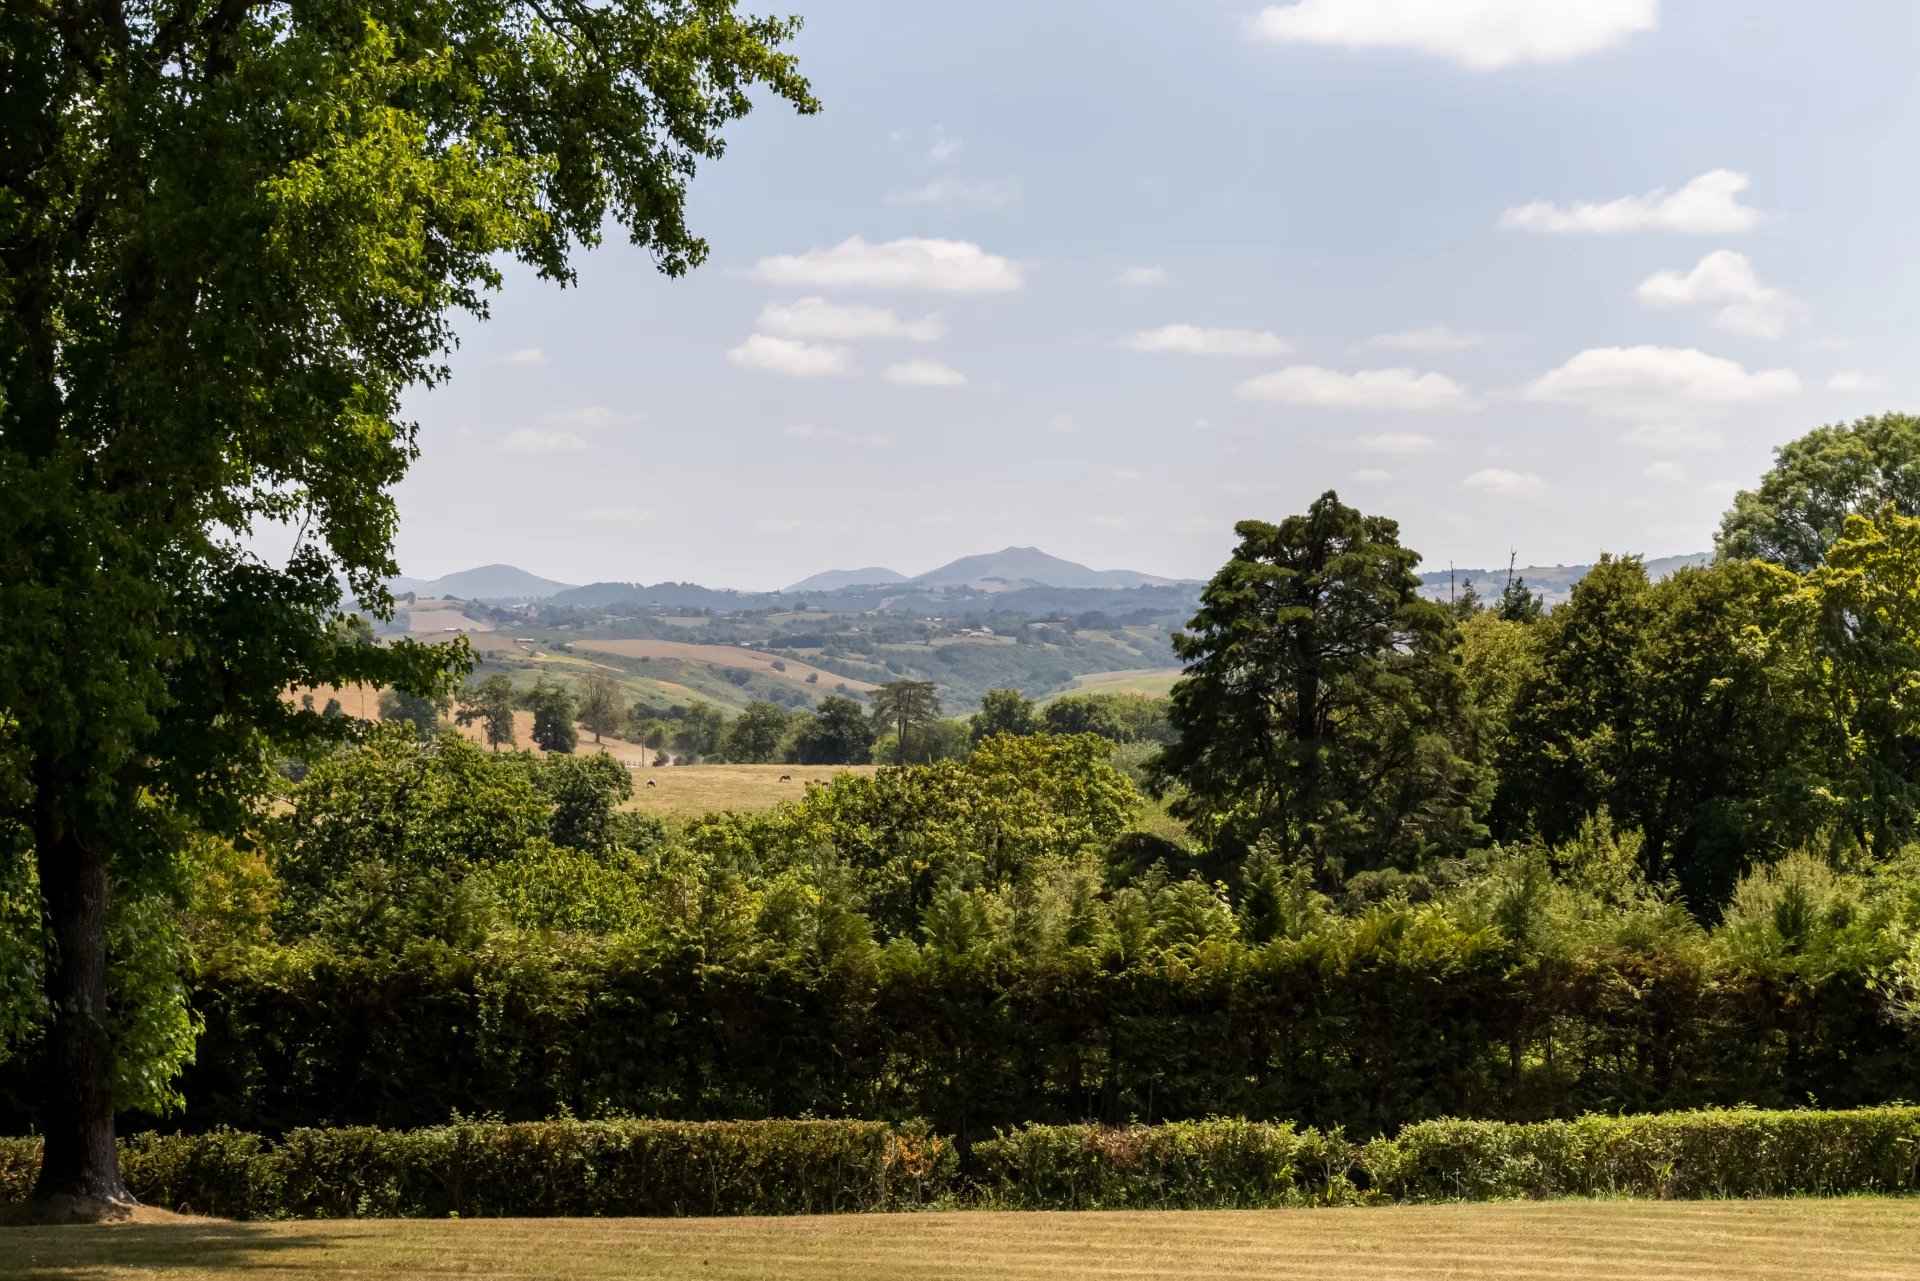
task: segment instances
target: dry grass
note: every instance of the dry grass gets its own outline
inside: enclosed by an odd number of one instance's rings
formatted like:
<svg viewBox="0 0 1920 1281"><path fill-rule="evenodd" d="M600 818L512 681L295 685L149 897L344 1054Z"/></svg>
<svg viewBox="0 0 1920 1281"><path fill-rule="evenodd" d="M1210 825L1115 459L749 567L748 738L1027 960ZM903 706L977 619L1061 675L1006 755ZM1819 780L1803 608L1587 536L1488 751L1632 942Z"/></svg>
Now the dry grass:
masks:
<svg viewBox="0 0 1920 1281"><path fill-rule="evenodd" d="M675 659L720 668L741 669L803 685L809 675L818 675L816 687L826 693L842 683L854 691L870 691L878 687L870 683L838 675L800 661L737 646L706 644L650 639L614 639L581 638L570 641L573 650L601 653L631 658ZM784 663L784 671L772 667L777 660Z"/></svg>
<svg viewBox="0 0 1920 1281"><path fill-rule="evenodd" d="M758 811L801 797L808 782L825 782L842 773L873 773L874 766L741 765L705 764L634 770L635 798L626 808L667 817L692 817L724 809Z"/></svg>
<svg viewBox="0 0 1920 1281"><path fill-rule="evenodd" d="M1182 674L1182 668L1125 670L1084 675L1076 678L1068 688L1048 697L1047 701L1069 694L1099 693L1106 694L1134 694L1157 698L1167 696Z"/></svg>
<svg viewBox="0 0 1920 1281"><path fill-rule="evenodd" d="M406 1277L712 1278L716 1281L875 1281L911 1278L992 1281L1088 1281L1092 1279L1319 1278L1377 1281L1572 1281L1577 1278L1713 1281L1758 1278L1920 1278L1920 1206L1911 1201L1850 1199L1773 1202L1587 1202L1253 1212L1023 1214L963 1213L775 1219L368 1221L12 1229L0 1233L0 1277L77 1281L162 1277L177 1281L238 1277L311 1281Z"/></svg>

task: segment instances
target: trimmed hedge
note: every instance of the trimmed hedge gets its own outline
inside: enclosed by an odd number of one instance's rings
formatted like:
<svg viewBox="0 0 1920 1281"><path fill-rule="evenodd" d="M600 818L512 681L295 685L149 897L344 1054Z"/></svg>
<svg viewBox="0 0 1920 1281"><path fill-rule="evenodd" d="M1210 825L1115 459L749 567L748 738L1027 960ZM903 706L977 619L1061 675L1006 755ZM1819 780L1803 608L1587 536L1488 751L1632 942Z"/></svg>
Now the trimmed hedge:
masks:
<svg viewBox="0 0 1920 1281"><path fill-rule="evenodd" d="M1027 1126L974 1145L971 1156L979 1193L992 1205L1024 1209L1122 1209L1251 1208L1352 1202L1359 1196L1349 1176L1355 1151L1338 1131L1328 1134L1269 1123L1216 1119L1149 1126Z"/></svg>
<svg viewBox="0 0 1920 1281"><path fill-rule="evenodd" d="M1443 1120L1410 1125L1395 1137L1356 1145L1338 1133L1226 1119L1124 1127L1035 1125L976 1143L964 1171L953 1142L917 1126L855 1121L457 1123L413 1131L293 1130L278 1144L237 1131L130 1139L122 1147L123 1173L135 1194L150 1205L234 1218L727 1215L881 1211L951 1203L1022 1209L1259 1208L1290 1205L1622 1195L1665 1199L1920 1192L1920 1107L1890 1107L1847 1112L1716 1111L1524 1124ZM0 1204L26 1198L40 1159L38 1139L0 1139Z"/></svg>
<svg viewBox="0 0 1920 1281"><path fill-rule="evenodd" d="M1846 1112L1734 1110L1619 1117L1598 1116L1529 1124L1450 1120L1411 1124L1392 1139L1367 1144L1358 1155L1380 1195L1401 1201L1472 1200L1608 1195L1671 1199L1920 1192L1920 1107L1888 1107Z"/></svg>
<svg viewBox="0 0 1920 1281"><path fill-rule="evenodd" d="M823 1213L899 1209L920 1204L949 1190L958 1164L951 1143L918 1127L856 1121L669 1122L617 1120L514 1123L464 1122L412 1131L359 1128L291 1131L279 1145L235 1131L130 1139L122 1145L123 1174L137 1198L160 1207L233 1218L648 1216ZM0 1140L0 1202L26 1198L39 1160L39 1140Z"/></svg>

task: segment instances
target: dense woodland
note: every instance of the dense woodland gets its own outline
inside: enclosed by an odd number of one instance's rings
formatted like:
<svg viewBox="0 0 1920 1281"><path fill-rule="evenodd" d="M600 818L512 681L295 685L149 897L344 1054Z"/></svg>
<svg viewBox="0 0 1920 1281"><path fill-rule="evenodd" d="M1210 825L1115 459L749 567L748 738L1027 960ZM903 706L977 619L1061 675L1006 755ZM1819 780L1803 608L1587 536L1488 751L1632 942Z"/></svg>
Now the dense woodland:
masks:
<svg viewBox="0 0 1920 1281"><path fill-rule="evenodd" d="M1538 1117L1711 1104L1851 1105L1911 1097L1920 993L1920 732L1913 709L1920 650L1920 421L1893 416L1813 431L1726 515L1717 562L1650 583L1638 559L1606 558L1550 611L1518 580L1495 599L1426 600L1393 521L1352 510L1331 493L1278 524L1251 520L1174 645L1187 667L1170 700L1084 695L1039 706L999 690L966 722L944 719L929 686L908 680L807 713L646 715L642 733L711 735L686 751L744 759L905 760L876 774L846 774L777 809L668 824L624 810L634 776L590 743L593 720L628 721L635 711L553 685L535 715L544 755L454 735L442 714L510 729L511 685L475 683L458 700L396 695L384 726L313 712L333 745L274 757L270 798L234 836L184 830L163 875L121 888L110 927L119 1107L131 1124L263 1130L324 1123L428 1124L458 1115L926 1118L964 1143L1014 1121L1244 1116L1377 1133L1430 1116ZM8 1129L36 1126L42 997L39 900L25 828L11 826L0 903L0 1074Z"/></svg>

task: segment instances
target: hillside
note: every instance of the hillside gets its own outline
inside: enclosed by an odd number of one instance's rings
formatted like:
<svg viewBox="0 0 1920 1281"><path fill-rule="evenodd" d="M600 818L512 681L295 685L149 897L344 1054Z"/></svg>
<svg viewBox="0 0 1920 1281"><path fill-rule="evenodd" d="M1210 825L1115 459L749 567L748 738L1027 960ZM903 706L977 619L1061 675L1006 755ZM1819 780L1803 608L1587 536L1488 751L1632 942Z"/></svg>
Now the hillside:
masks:
<svg viewBox="0 0 1920 1281"><path fill-rule="evenodd" d="M914 577L911 582L927 586L1013 587L1027 585L1062 588L1128 588L1171 585L1179 581L1128 570L1098 570L1051 555L1037 547L1007 547L997 552L963 557Z"/></svg>
<svg viewBox="0 0 1920 1281"><path fill-rule="evenodd" d="M465 600L504 601L528 601L545 599L570 589L572 585L544 578L507 564L493 564L448 574L434 579L396 578L388 586L396 596L411 592L422 597L452 597Z"/></svg>
<svg viewBox="0 0 1920 1281"><path fill-rule="evenodd" d="M1482 600L1497 596L1504 588L1509 570L1502 567L1497 569L1471 568L1444 569L1422 573L1420 579L1423 593L1431 598L1446 600L1450 589L1458 593L1470 583ZM1593 568L1591 564L1545 566L1537 565L1519 566L1512 570L1513 575L1524 579L1528 589L1542 596L1549 606L1560 604L1570 597L1573 586ZM1711 554L1705 552L1648 559L1644 562L1650 579L1658 581L1682 568L1706 564L1712 560Z"/></svg>
<svg viewBox="0 0 1920 1281"><path fill-rule="evenodd" d="M832 591L854 587L903 583L909 581L908 576L890 568L880 567L868 567L860 569L826 571L812 575L783 589L785 594L822 591Z"/></svg>

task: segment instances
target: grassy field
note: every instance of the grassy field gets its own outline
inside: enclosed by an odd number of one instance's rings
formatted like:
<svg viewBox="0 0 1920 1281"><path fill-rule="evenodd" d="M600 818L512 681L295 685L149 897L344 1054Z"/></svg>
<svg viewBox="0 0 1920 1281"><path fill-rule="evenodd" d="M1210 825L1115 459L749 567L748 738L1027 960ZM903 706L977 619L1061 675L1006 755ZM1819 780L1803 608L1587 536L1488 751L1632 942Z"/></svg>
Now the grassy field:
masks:
<svg viewBox="0 0 1920 1281"><path fill-rule="evenodd" d="M745 647L648 639L609 639L582 637L571 641L573 650L640 659L670 659L702 664L722 669L735 668L783 679L795 685L804 685L809 674L817 678L816 685L825 693L842 684L855 691L866 692L878 687L870 683L838 675L794 659L790 660Z"/></svg>
<svg viewBox="0 0 1920 1281"><path fill-rule="evenodd" d="M1076 678L1068 688L1047 697L1043 702L1069 694L1099 693L1106 694L1134 694L1152 697L1165 697L1182 674L1180 668L1126 670L1091 674Z"/></svg>
<svg viewBox="0 0 1920 1281"><path fill-rule="evenodd" d="M718 764L634 770L636 798L626 807L666 817L691 817L723 809L764 810L802 795L808 782L825 781L845 772L873 773L873 766L736 765Z"/></svg>
<svg viewBox="0 0 1920 1281"><path fill-rule="evenodd" d="M248 1225L217 1222L0 1230L0 1277L105 1281L133 1278L335 1281L379 1277L715 1278L742 1281L878 1281L899 1278L1058 1281L1125 1278L1322 1278L1379 1281L1513 1281L1588 1278L1707 1281L1761 1278L1879 1279L1920 1277L1920 1203L1893 1200L1847 1199L1773 1202L1593 1202L1239 1212L993 1214L980 1212L775 1219L344 1221Z"/></svg>

